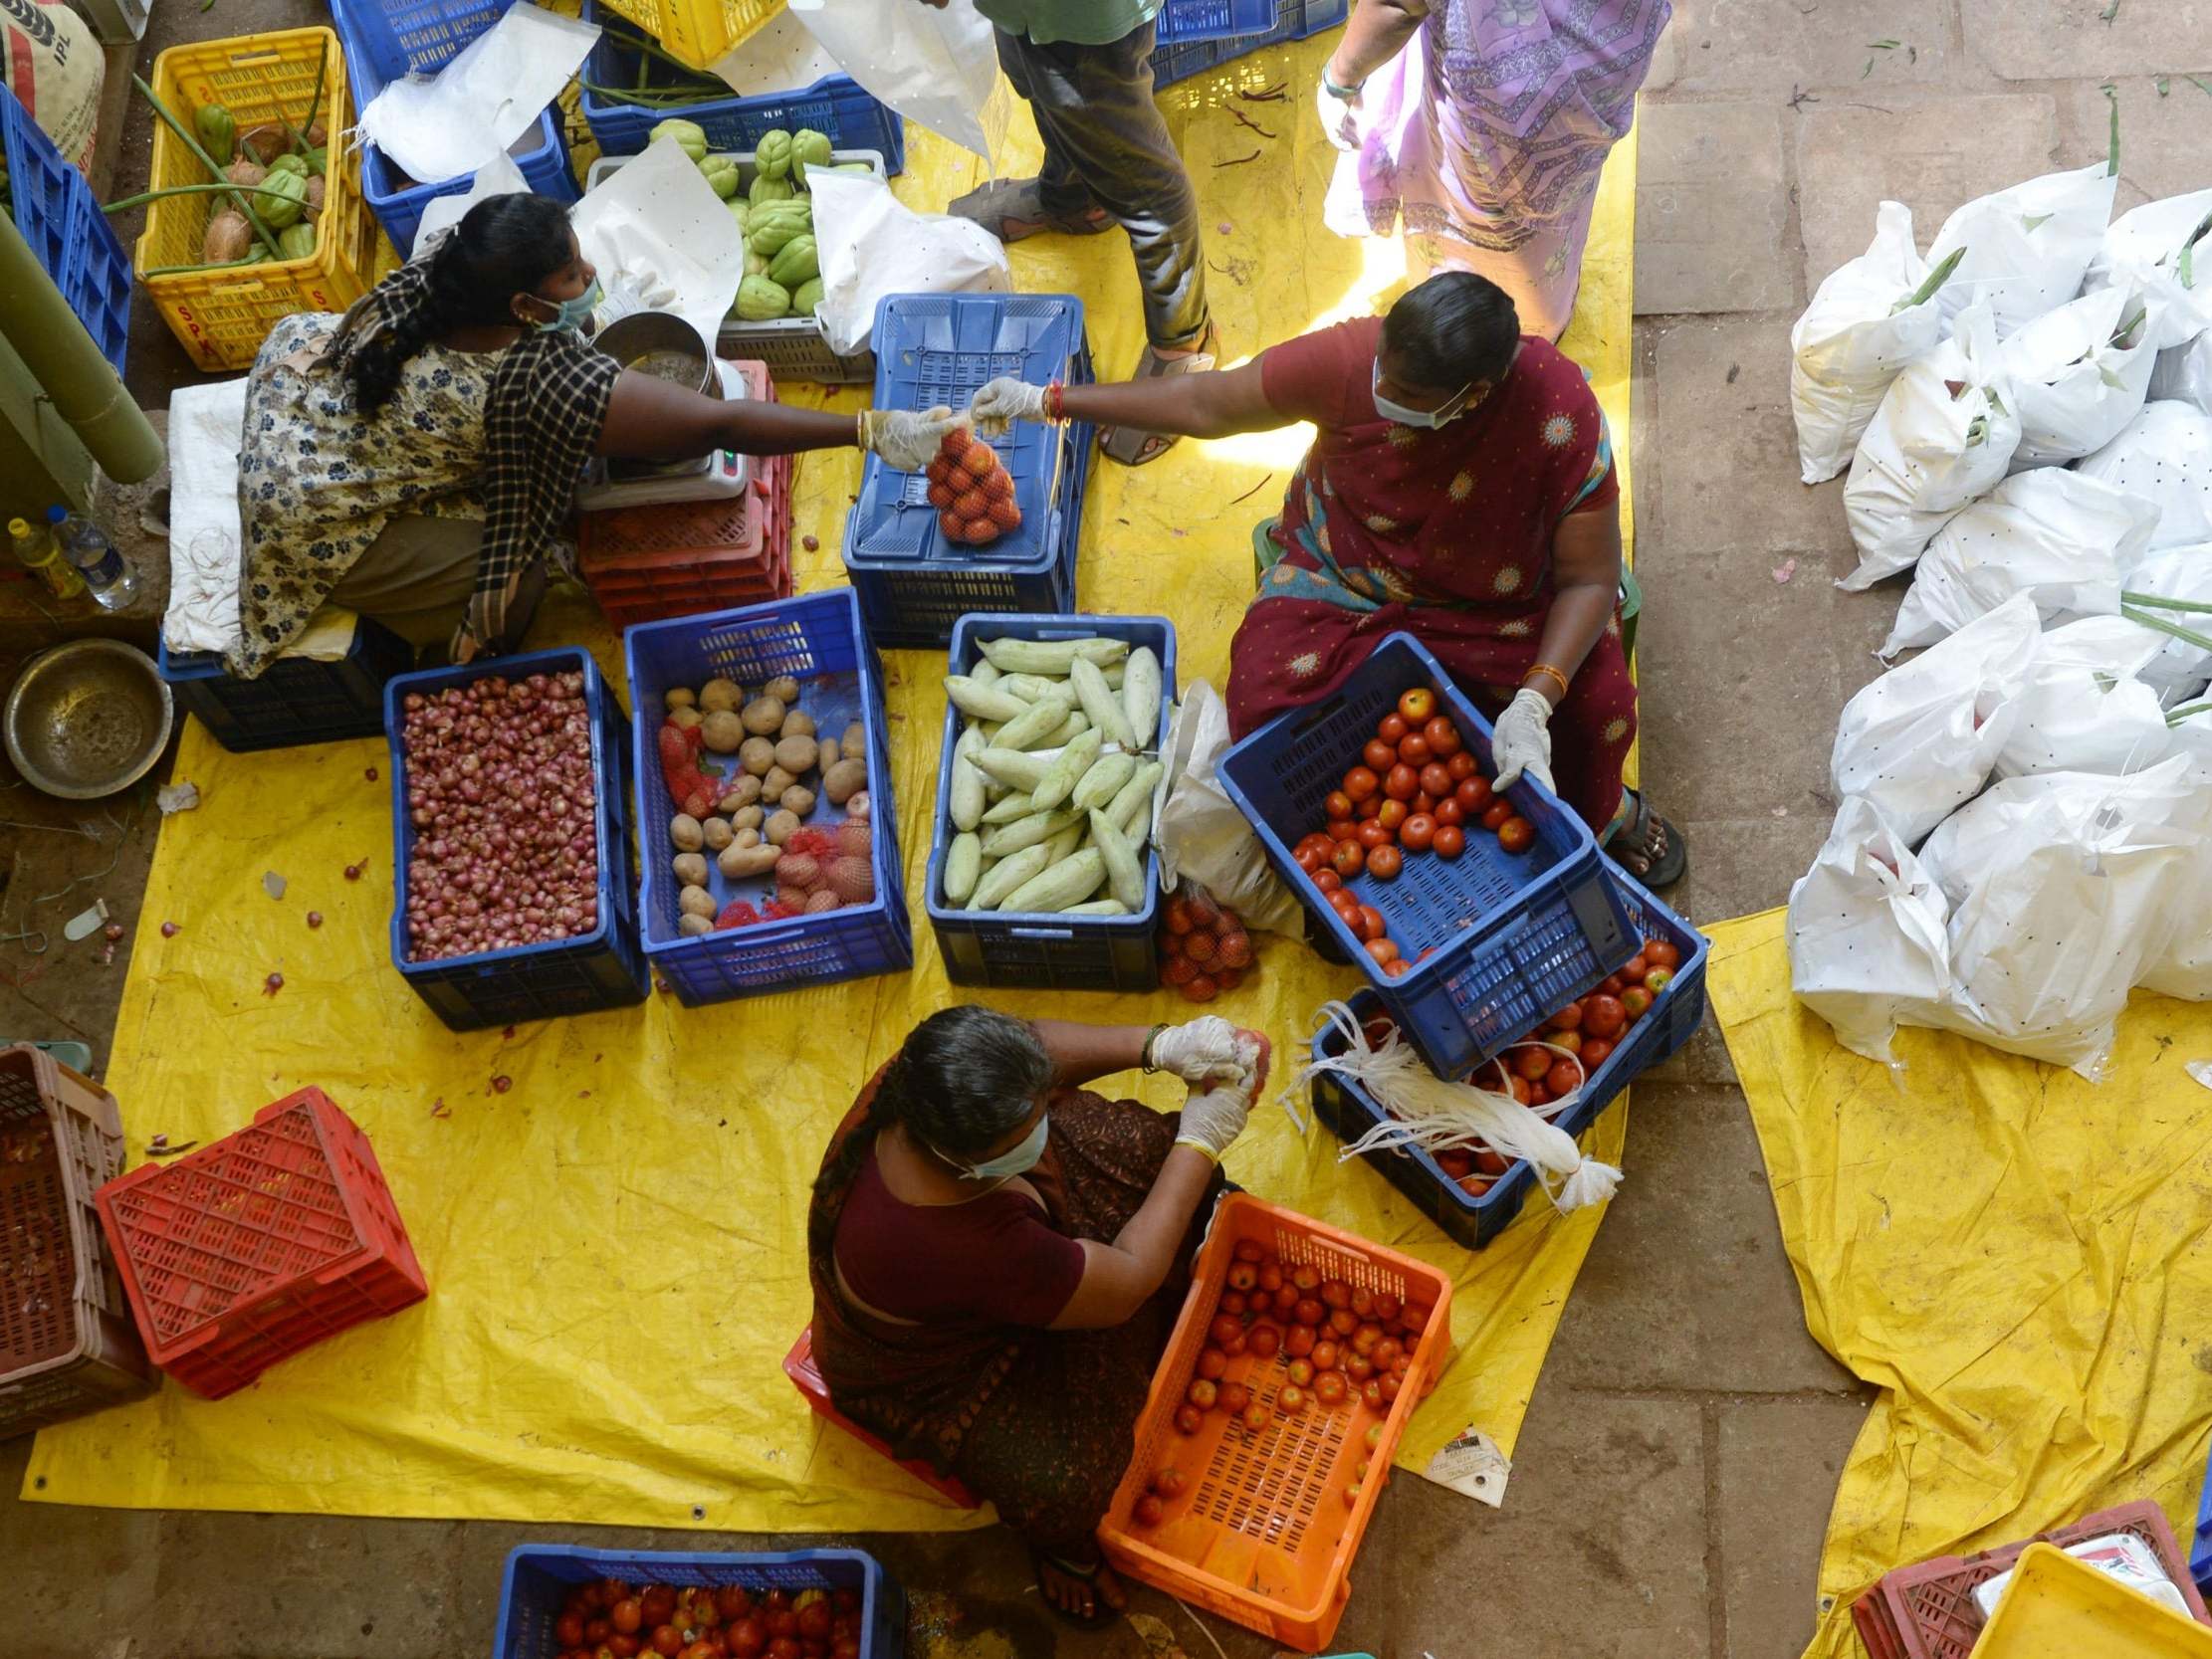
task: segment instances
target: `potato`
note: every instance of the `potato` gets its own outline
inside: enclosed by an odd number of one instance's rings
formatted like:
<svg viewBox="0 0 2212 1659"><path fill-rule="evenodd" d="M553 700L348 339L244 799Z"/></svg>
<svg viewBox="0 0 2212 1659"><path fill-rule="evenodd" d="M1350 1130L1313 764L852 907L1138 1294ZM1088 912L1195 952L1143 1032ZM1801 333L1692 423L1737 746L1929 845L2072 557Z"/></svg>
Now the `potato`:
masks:
<svg viewBox="0 0 2212 1659"><path fill-rule="evenodd" d="M733 831L742 834L749 831L757 832L764 821L765 813L762 805L755 803L742 808L732 815L730 822Z"/></svg>
<svg viewBox="0 0 2212 1659"><path fill-rule="evenodd" d="M717 811L726 816L732 816L761 799L761 779L749 772L740 775L732 782L719 801Z"/></svg>
<svg viewBox="0 0 2212 1659"><path fill-rule="evenodd" d="M742 691L737 683L726 678L717 678L707 682L699 694L698 703L704 712L737 712L743 704Z"/></svg>
<svg viewBox="0 0 2212 1659"><path fill-rule="evenodd" d="M786 712L786 704L772 696L762 696L747 705L742 714L744 727L749 732L764 735L778 731Z"/></svg>
<svg viewBox="0 0 2212 1659"><path fill-rule="evenodd" d="M840 756L856 758L863 756L866 748L866 731L862 723L855 721L848 725L838 741Z"/></svg>
<svg viewBox="0 0 2212 1659"><path fill-rule="evenodd" d="M822 779L822 792L832 804L843 806L853 794L867 786L866 764L858 759L841 759L824 773Z"/></svg>
<svg viewBox="0 0 2212 1659"><path fill-rule="evenodd" d="M746 740L746 729L739 717L728 711L715 711L704 716L702 725L703 740L706 748L716 753L726 754L737 752Z"/></svg>
<svg viewBox="0 0 2212 1659"><path fill-rule="evenodd" d="M741 849L754 847L760 845L763 839L759 826L749 826L744 828L737 829L734 833L733 845Z"/></svg>
<svg viewBox="0 0 2212 1659"><path fill-rule="evenodd" d="M779 809L768 819L765 832L768 842L778 848L801 826L796 814L785 809Z"/></svg>
<svg viewBox="0 0 2212 1659"><path fill-rule="evenodd" d="M763 799L775 799L797 782L797 777L779 764L772 767L763 780Z"/></svg>
<svg viewBox="0 0 2212 1659"><path fill-rule="evenodd" d="M839 744L835 738L820 738L817 744L816 765L825 770L836 763L840 756Z"/></svg>
<svg viewBox="0 0 2212 1659"><path fill-rule="evenodd" d="M728 819L721 817L710 817L702 826L704 844L707 850L718 852L733 840L734 828Z"/></svg>
<svg viewBox="0 0 2212 1659"><path fill-rule="evenodd" d="M870 796L866 790L860 790L851 795L844 804L849 819L866 822L870 817L871 811Z"/></svg>
<svg viewBox="0 0 2212 1659"><path fill-rule="evenodd" d="M815 792L796 784L782 792L778 799L781 808L803 817L812 811L816 801Z"/></svg>
<svg viewBox="0 0 2212 1659"><path fill-rule="evenodd" d="M679 894L679 909L684 914L711 917L719 910L712 895L705 887L685 887Z"/></svg>
<svg viewBox="0 0 2212 1659"><path fill-rule="evenodd" d="M681 852L698 852L704 844L703 827L699 820L687 814L679 813L672 818L669 829L670 842Z"/></svg>
<svg viewBox="0 0 2212 1659"><path fill-rule="evenodd" d="M775 744L775 755L777 766L797 776L802 775L816 764L818 744L811 735L785 735Z"/></svg>
<svg viewBox="0 0 2212 1659"><path fill-rule="evenodd" d="M677 931L681 936L690 937L703 936L715 931L711 916L688 912L678 916Z"/></svg>
<svg viewBox="0 0 2212 1659"><path fill-rule="evenodd" d="M800 688L795 678L786 675L772 678L763 689L763 697L776 700L787 706L795 704L800 697Z"/></svg>
<svg viewBox="0 0 2212 1659"><path fill-rule="evenodd" d="M687 852L677 855L672 861L672 870L677 880L686 887L705 887L708 880L708 868L706 859L698 852Z"/></svg>
<svg viewBox="0 0 2212 1659"><path fill-rule="evenodd" d="M799 710L790 710L786 714L779 729L779 737L816 736L816 727L812 717Z"/></svg>
<svg viewBox="0 0 2212 1659"><path fill-rule="evenodd" d="M664 707L670 714L680 709L693 707L696 702L694 695L689 689L679 687L671 689L664 694Z"/></svg>
<svg viewBox="0 0 2212 1659"><path fill-rule="evenodd" d="M733 879L742 879L766 874L774 869L781 854L777 847L764 843L749 847L732 846L719 856L719 868L724 876Z"/></svg>
<svg viewBox="0 0 2212 1659"><path fill-rule="evenodd" d="M669 715L669 720L681 728L688 729L699 726L704 719L696 708L687 706L675 710Z"/></svg>
<svg viewBox="0 0 2212 1659"><path fill-rule="evenodd" d="M774 766L774 743L765 736L748 737L738 751L739 761L745 772L757 780L765 777Z"/></svg>

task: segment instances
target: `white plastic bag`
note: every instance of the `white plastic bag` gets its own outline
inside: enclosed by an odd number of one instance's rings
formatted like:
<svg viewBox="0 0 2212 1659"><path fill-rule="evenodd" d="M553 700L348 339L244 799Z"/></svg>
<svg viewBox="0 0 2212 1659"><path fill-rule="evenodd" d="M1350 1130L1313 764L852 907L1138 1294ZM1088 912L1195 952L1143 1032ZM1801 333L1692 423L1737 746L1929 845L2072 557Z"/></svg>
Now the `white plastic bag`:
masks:
<svg viewBox="0 0 2212 1659"><path fill-rule="evenodd" d="M2121 774L2154 764L2168 753L2170 740L2157 691L2136 676L2158 653L2159 635L2118 616L2092 616L2063 625L2041 635L2026 683L2013 700L2014 721L1995 770L2000 778L2059 770Z"/></svg>
<svg viewBox="0 0 2212 1659"><path fill-rule="evenodd" d="M1928 252L1929 263L1938 264L1955 250L1965 250L1956 271L1936 297L1947 317L1977 303L1988 305L2000 335L2007 335L2042 313L2075 298L2107 228L2117 184L2116 171L2101 162L2086 168L2039 177L1964 204L1945 221Z"/></svg>
<svg viewBox="0 0 2212 1659"><path fill-rule="evenodd" d="M1187 685L1173 724L1157 831L1164 886L1187 876L1239 916L1247 927L1302 940L1305 927L1304 908L1272 871L1249 821L1218 783L1216 768L1231 744L1225 705L1209 683L1200 679Z"/></svg>
<svg viewBox="0 0 2212 1659"><path fill-rule="evenodd" d="M818 172L809 178L815 204L815 235L823 298L817 311L833 349L845 355L869 345L878 300L887 295L966 292L1003 293L1010 288L1010 267L1003 245L981 225L955 216L915 213L897 201L884 178Z"/></svg>
<svg viewBox="0 0 2212 1659"><path fill-rule="evenodd" d="M1945 522L1923 553L1880 656L1887 658L1907 648L1931 645L2019 593L2031 597L2042 617L2117 614L2123 574L2141 558L2158 518L2157 507L2141 498L2066 469L2046 468L2014 475Z"/></svg>
<svg viewBox="0 0 2212 1659"><path fill-rule="evenodd" d="M1833 478L1846 467L1892 380L1905 365L1932 348L1942 330L1942 311L1931 296L1920 292L1930 273L1914 247L1910 210L1898 202L1882 201L1878 210L1876 235L1866 254L1843 265L1825 279L1792 329L1791 399L1803 482L1811 486Z"/></svg>
<svg viewBox="0 0 2212 1659"><path fill-rule="evenodd" d="M1003 135L1007 111L1002 98L995 98L999 74L992 22L967 4L930 6L910 0L790 0L789 10L854 81L889 107L992 162Z"/></svg>
<svg viewBox="0 0 2212 1659"><path fill-rule="evenodd" d="M1989 311L1976 306L1959 314L1954 335L1908 365L1891 384L1859 446L1844 493L1846 516L1860 553L1860 565L1837 585L1855 592L1911 566L1945 518L2004 478L2021 433L2011 387L2002 367Z"/></svg>
<svg viewBox="0 0 2212 1659"><path fill-rule="evenodd" d="M2126 573L2122 605L2129 615L2171 625L2201 638L2212 638L2212 612L2173 609L2149 602L2152 597L2180 600L2195 604L2212 604L2212 543L2162 549L2144 558ZM2144 628L2163 644L2161 649L2140 672L2140 677L2153 686L2170 707L2196 691L2212 673L2212 650L2168 631Z"/></svg>
<svg viewBox="0 0 2212 1659"><path fill-rule="evenodd" d="M1843 710L1831 759L1832 781L1838 795L1868 798L1907 845L1915 844L1957 807L1980 790L2011 732L2010 701L2027 674L2040 624L2033 601L2022 593L1964 627L1908 664L1888 671L1856 694Z"/></svg>
<svg viewBox="0 0 2212 1659"><path fill-rule="evenodd" d="M584 255L595 268L611 301L598 313L602 322L641 302L684 317L708 343L714 341L744 273L746 243L736 221L674 138L663 137L602 179L573 210L570 222Z"/></svg>
<svg viewBox="0 0 2212 1659"><path fill-rule="evenodd" d="M440 182L478 171L534 127L579 70L600 37L600 28L525 2L511 6L488 31L474 39L430 78L410 76L389 83L358 114L360 130L398 169L424 182Z"/></svg>
<svg viewBox="0 0 2212 1659"><path fill-rule="evenodd" d="M2160 509L2160 517L2149 543L2149 551L2212 540L2212 416L2180 402L2150 402L2109 444L2079 462L2077 472L2146 498Z"/></svg>
<svg viewBox="0 0 2212 1659"><path fill-rule="evenodd" d="M2212 328L2185 342L2159 352L2147 391L2148 399L2179 401L2212 415ZM2208 266L2212 266L2212 253L2207 253Z"/></svg>
<svg viewBox="0 0 2212 1659"><path fill-rule="evenodd" d="M2001 358L2014 391L2023 434L2011 464L2014 471L2079 459L2110 442L2142 406L2158 355L2147 339L2145 307L2135 287L2123 285L2090 293L2028 323L2001 344Z"/></svg>
<svg viewBox="0 0 2212 1659"><path fill-rule="evenodd" d="M2144 204L2111 222L2086 275L2087 289L2131 285L2141 290L2149 310L2148 340L2155 350L2176 346L2212 326L2212 189Z"/></svg>
<svg viewBox="0 0 2212 1659"><path fill-rule="evenodd" d="M1871 1060L1896 1065L1890 1042L1899 1023L1933 1024L1948 985L1947 905L1906 844L1873 803L1857 795L1844 800L1828 838L1809 872L1793 886L1788 900L1787 934L1793 992L1831 1025L1841 1045Z"/></svg>

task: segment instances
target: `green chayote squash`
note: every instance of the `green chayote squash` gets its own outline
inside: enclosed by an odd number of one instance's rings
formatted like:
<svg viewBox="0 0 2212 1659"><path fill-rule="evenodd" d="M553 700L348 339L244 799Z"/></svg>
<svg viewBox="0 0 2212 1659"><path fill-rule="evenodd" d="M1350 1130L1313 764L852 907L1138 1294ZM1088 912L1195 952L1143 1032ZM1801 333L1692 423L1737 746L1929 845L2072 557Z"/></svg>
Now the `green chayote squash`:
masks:
<svg viewBox="0 0 2212 1659"><path fill-rule="evenodd" d="M791 308L791 296L785 288L765 276L752 276L744 279L739 288L734 309L740 319L758 321L777 319L788 314Z"/></svg>
<svg viewBox="0 0 2212 1659"><path fill-rule="evenodd" d="M774 129L762 135L756 146L756 165L759 175L773 179L783 179L790 173L793 159L793 140L790 132L780 129Z"/></svg>
<svg viewBox="0 0 2212 1659"><path fill-rule="evenodd" d="M815 240L811 235L803 234L788 240L771 259L767 276L788 289L818 278L819 272Z"/></svg>

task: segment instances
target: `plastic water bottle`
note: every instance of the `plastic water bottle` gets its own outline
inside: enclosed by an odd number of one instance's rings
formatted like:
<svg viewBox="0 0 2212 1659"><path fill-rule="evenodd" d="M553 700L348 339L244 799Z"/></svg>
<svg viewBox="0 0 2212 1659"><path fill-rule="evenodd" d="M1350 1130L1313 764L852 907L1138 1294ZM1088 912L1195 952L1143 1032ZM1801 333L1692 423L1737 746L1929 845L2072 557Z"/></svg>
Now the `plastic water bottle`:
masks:
<svg viewBox="0 0 2212 1659"><path fill-rule="evenodd" d="M85 585L65 559L44 527L35 527L23 518L12 518L8 525L13 551L20 562L40 577L56 598L68 600L86 593Z"/></svg>
<svg viewBox="0 0 2212 1659"><path fill-rule="evenodd" d="M135 575L103 531L89 518L54 505L47 513L52 537L94 598L104 609L114 610L127 606L138 591Z"/></svg>

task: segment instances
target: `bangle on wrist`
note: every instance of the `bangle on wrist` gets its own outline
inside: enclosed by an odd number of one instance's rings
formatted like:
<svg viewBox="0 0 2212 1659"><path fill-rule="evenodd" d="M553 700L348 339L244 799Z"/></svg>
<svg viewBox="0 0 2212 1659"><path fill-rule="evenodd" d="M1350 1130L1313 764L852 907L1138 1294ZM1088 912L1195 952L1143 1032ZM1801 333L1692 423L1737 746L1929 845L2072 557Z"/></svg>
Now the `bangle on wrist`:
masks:
<svg viewBox="0 0 2212 1659"><path fill-rule="evenodd" d="M1524 678L1524 689L1534 689L1527 686L1526 682L1540 676L1548 677L1558 684L1560 701L1564 701L1570 690L1568 677L1552 664L1538 663L1531 666Z"/></svg>
<svg viewBox="0 0 2212 1659"><path fill-rule="evenodd" d="M1349 86L1340 85L1331 76L1326 65L1320 73L1322 85L1328 94L1342 102L1349 103L1359 97L1363 83L1355 83Z"/></svg>
<svg viewBox="0 0 2212 1659"><path fill-rule="evenodd" d="M1153 1060L1153 1047L1158 1036L1168 1028L1167 1022L1160 1022L1151 1027L1147 1034L1142 1048L1141 1057L1142 1070L1149 1074L1159 1071Z"/></svg>
<svg viewBox="0 0 2212 1659"><path fill-rule="evenodd" d="M1067 419L1064 408L1064 386L1060 380L1054 379L1046 386L1043 402L1046 418L1054 424L1064 424Z"/></svg>

